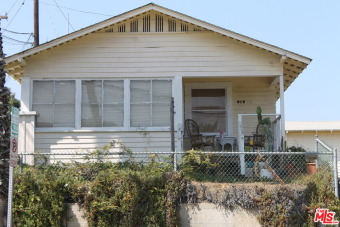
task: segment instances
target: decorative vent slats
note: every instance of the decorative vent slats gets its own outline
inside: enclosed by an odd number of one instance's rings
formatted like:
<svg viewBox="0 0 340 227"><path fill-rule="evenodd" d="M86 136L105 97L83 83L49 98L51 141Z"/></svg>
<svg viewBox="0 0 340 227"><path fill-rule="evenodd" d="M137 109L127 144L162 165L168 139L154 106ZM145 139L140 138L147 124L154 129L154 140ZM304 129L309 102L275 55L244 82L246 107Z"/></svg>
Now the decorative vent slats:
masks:
<svg viewBox="0 0 340 227"><path fill-rule="evenodd" d="M176 32L176 20L172 19L168 19L168 31L171 32Z"/></svg>
<svg viewBox="0 0 340 227"><path fill-rule="evenodd" d="M136 20L132 20L130 23L130 32L138 32L138 19L134 19Z"/></svg>
<svg viewBox="0 0 340 227"><path fill-rule="evenodd" d="M151 20L150 15L145 15L143 18L143 32L150 32L150 28L151 26L150 27L151 22L150 24Z"/></svg>
<svg viewBox="0 0 340 227"><path fill-rule="evenodd" d="M207 31L207 29L201 27L173 17L154 11L150 11L125 20L112 25L98 32L115 33L138 32L196 32Z"/></svg>
<svg viewBox="0 0 340 227"><path fill-rule="evenodd" d="M155 27L156 25L155 31L158 32L163 32L163 16L159 15L156 14L156 20Z"/></svg>
<svg viewBox="0 0 340 227"><path fill-rule="evenodd" d="M126 28L125 24L122 24L118 26L118 32L126 32Z"/></svg>
<svg viewBox="0 0 340 227"><path fill-rule="evenodd" d="M188 32L189 30L189 26L186 24L181 23L181 32Z"/></svg>

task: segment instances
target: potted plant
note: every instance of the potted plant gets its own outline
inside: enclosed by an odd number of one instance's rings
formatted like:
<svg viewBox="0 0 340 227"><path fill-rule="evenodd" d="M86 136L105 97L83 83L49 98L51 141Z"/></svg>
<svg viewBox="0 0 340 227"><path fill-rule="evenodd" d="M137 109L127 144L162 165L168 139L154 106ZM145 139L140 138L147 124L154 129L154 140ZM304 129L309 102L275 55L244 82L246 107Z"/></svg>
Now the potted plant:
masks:
<svg viewBox="0 0 340 227"><path fill-rule="evenodd" d="M317 168L316 164L316 160L308 159L306 162L306 170L309 175L312 175L316 173Z"/></svg>

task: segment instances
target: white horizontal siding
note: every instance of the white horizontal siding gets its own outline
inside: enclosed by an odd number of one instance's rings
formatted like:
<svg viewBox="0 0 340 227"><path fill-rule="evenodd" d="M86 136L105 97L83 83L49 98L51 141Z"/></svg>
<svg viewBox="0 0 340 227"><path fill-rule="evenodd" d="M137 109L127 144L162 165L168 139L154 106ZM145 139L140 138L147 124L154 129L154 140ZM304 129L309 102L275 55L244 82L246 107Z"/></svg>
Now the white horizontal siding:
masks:
<svg viewBox="0 0 340 227"><path fill-rule="evenodd" d="M233 114L234 112L233 118L234 134L237 135L238 131L238 114L256 114L256 110L259 105L262 110L262 114L276 114L276 109L275 105L276 101L275 96L275 92L270 85L270 80L267 78L249 78L245 79L234 80L233 85ZM256 129L258 122L257 116L244 116L243 121L244 135L249 136L256 132ZM237 100L244 100L246 103L237 103Z"/></svg>
<svg viewBox="0 0 340 227"><path fill-rule="evenodd" d="M133 151L167 152L170 151L170 132L122 132L98 133L94 132L78 133L41 133L36 132L35 139L35 149L37 152L60 153L68 153L92 151L93 150L109 144L113 140L118 143L121 143Z"/></svg>
<svg viewBox="0 0 340 227"><path fill-rule="evenodd" d="M147 34L143 33L131 34L93 34L55 48L49 51L27 59L28 63L24 75L36 78L60 78L81 77L85 78L94 77L166 77L178 75L185 77L210 77L233 76L260 75L264 76L282 74L282 67L279 61L279 56L230 39L212 32L196 32L194 33L155 33Z"/></svg>

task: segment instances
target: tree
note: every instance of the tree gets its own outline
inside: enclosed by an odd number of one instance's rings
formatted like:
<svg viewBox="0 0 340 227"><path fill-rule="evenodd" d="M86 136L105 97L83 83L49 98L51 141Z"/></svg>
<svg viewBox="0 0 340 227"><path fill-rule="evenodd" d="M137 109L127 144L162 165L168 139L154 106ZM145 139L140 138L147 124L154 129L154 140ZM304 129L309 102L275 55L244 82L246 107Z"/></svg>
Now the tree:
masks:
<svg viewBox="0 0 340 227"><path fill-rule="evenodd" d="M4 70L5 65L3 49L2 43L2 39L1 28L0 30L0 196L6 196L8 188L8 177L9 167L8 163L10 148L10 130L11 118L10 114L12 106L19 107L20 103L16 98L15 100L14 94L11 93L10 89L5 86L6 78L6 74Z"/></svg>

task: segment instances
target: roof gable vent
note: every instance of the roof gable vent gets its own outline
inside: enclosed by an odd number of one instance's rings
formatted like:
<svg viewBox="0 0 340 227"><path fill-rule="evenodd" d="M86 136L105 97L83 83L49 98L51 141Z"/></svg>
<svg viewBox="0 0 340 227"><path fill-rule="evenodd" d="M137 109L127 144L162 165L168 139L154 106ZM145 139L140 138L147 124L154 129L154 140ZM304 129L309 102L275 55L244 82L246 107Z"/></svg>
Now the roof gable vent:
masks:
<svg viewBox="0 0 340 227"><path fill-rule="evenodd" d="M172 19L168 19L168 28L169 32L176 32L176 20Z"/></svg>
<svg viewBox="0 0 340 227"><path fill-rule="evenodd" d="M134 19L136 20L132 20L130 23L130 32L138 32L138 19Z"/></svg>
<svg viewBox="0 0 340 227"><path fill-rule="evenodd" d="M150 32L150 24L151 20L150 15L145 15L143 18L143 32Z"/></svg>
<svg viewBox="0 0 340 227"><path fill-rule="evenodd" d="M159 15L156 14L156 27L155 31L158 32L163 32L163 16Z"/></svg>

